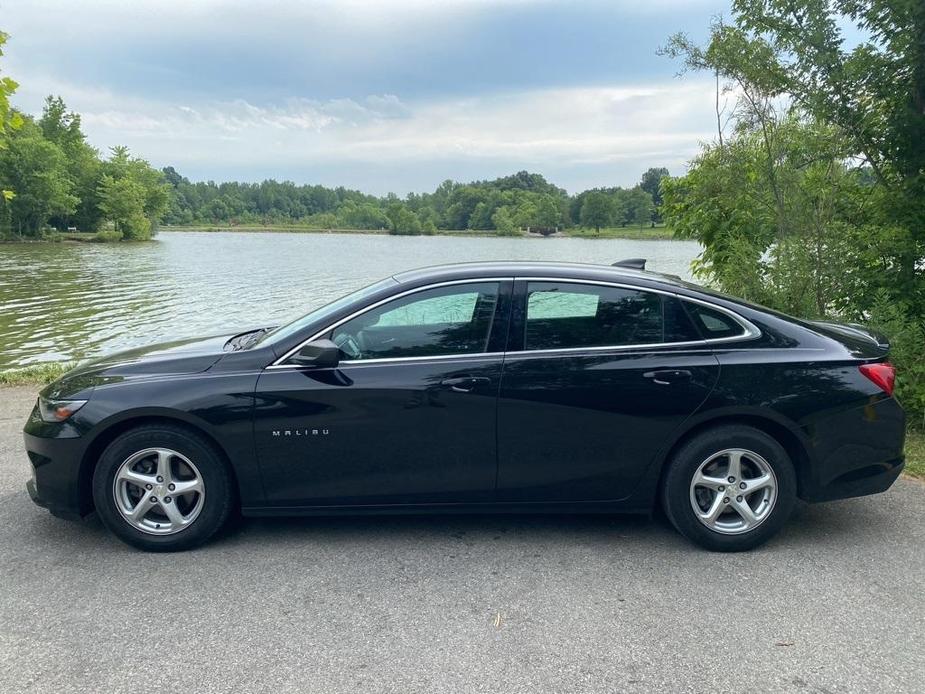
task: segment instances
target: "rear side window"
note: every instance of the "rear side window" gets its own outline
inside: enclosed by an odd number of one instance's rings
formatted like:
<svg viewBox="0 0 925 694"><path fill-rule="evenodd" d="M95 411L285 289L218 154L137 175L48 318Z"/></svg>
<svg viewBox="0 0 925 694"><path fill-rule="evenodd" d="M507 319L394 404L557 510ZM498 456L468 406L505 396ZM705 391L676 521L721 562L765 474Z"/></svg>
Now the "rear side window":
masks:
<svg viewBox="0 0 925 694"><path fill-rule="evenodd" d="M526 319L524 341L524 350L535 350L645 344L657 344L665 341L665 320L663 314L663 298L660 294L616 287L550 282L529 282L527 289ZM688 324L687 333L692 330Z"/></svg>
<svg viewBox="0 0 925 694"><path fill-rule="evenodd" d="M745 328L730 316L722 312L703 305L690 302L685 302L687 310L700 331L704 339L716 339L737 337L745 334Z"/></svg>

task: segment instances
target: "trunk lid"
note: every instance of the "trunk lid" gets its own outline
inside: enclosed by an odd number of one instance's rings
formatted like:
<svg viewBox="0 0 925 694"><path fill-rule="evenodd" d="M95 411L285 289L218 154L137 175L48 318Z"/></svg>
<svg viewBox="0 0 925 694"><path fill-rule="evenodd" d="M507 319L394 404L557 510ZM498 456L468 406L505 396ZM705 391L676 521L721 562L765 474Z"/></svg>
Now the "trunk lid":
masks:
<svg viewBox="0 0 925 694"><path fill-rule="evenodd" d="M841 343L859 358L875 360L884 358L888 354L890 346L886 336L862 325L853 323L841 323L819 320L821 321L807 321L816 331Z"/></svg>

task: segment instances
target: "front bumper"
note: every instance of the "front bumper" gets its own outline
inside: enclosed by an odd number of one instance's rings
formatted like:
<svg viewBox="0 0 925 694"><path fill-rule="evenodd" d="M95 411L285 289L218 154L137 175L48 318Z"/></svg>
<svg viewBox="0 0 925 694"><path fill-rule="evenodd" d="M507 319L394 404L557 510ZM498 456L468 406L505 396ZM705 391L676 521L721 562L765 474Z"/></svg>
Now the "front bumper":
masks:
<svg viewBox="0 0 925 694"><path fill-rule="evenodd" d="M32 476L25 486L33 502L49 511L55 516L72 520L84 517L93 510L90 489L90 481L80 475L80 467L84 451L84 440L80 438L46 438L25 432L24 437L25 446L32 468Z"/></svg>

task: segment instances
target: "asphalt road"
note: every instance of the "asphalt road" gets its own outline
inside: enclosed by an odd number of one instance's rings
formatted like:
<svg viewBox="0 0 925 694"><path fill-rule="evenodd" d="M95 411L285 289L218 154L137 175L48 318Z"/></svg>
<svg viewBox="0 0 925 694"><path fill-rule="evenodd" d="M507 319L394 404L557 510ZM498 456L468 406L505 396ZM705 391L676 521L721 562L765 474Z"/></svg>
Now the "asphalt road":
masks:
<svg viewBox="0 0 925 694"><path fill-rule="evenodd" d="M692 548L663 522L631 518L564 516L250 520L201 550L177 555L148 555L128 548L108 535L94 517L79 524L58 520L32 504L23 489L28 473L19 432L32 403L33 388L0 389L0 692L490 692L693 691L922 692L925 684L925 485L903 479L881 496L800 508L780 538L750 554L716 555Z"/></svg>

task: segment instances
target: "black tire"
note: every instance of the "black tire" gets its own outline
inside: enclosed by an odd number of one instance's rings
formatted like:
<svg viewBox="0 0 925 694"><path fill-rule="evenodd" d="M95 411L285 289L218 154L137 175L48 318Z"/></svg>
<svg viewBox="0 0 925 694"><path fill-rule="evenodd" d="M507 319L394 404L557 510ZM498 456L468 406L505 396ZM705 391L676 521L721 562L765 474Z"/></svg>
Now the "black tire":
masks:
<svg viewBox="0 0 925 694"><path fill-rule="evenodd" d="M192 430L168 424L153 424L136 427L118 436L103 452L94 471L92 488L96 511L105 526L122 541L139 549L156 552L182 551L207 542L227 521L235 501L234 487L227 465L212 444ZM163 448L175 451L195 464L204 485L205 492L198 515L186 526L172 534L164 535L149 534L133 526L118 510L114 496L114 479L122 464L135 454L148 448Z"/></svg>
<svg viewBox="0 0 925 694"><path fill-rule="evenodd" d="M732 552L749 550L762 544L773 536L783 527L795 505L797 488L795 471L791 460L784 448L773 438L760 430L744 425L724 425L707 430L684 442L671 458L663 486L663 507L670 522L686 538L711 551ZM770 512L756 525L737 534L724 534L705 525L696 515L691 500L691 484L702 463L725 449L744 449L759 454L772 469L776 480L776 498Z"/></svg>

